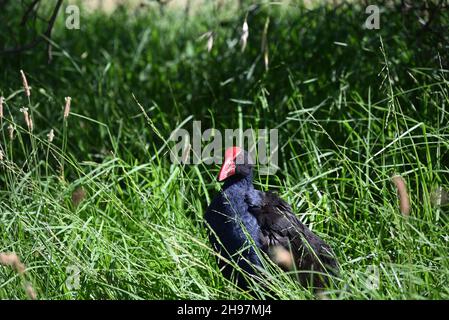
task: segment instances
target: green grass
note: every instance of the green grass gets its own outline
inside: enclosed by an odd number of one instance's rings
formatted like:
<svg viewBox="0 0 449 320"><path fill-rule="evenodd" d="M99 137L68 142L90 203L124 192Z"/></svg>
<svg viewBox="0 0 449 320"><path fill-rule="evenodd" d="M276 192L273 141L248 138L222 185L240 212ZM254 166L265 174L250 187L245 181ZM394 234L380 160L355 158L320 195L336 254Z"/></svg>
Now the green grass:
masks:
<svg viewBox="0 0 449 320"><path fill-rule="evenodd" d="M178 12L128 12L122 8L109 18L100 13L81 16L81 30L71 31L64 28L64 16L60 16L54 31L54 62L46 64L46 49L42 46L24 55L1 56L0 92L6 99L1 127L0 145L5 157L0 162L0 252L16 252L28 269L22 278L11 267L0 266L0 299L26 299L24 283L30 281L40 299L184 299L251 298L221 276L203 225L204 210L220 186L215 179L219 167L205 164L180 166L170 164L166 141L172 131L181 125L191 131L192 120L201 120L203 128L279 128L280 169L275 176L255 176L257 188L275 190L294 207L301 219L333 247L343 268L329 297L344 299L449 299L448 206L435 206L432 201L436 188L449 189L449 81L447 48L429 33L417 44L420 24L389 9L382 13L381 30L369 32L361 27L366 16L362 7L347 4L336 10L323 6L309 11L300 5L284 6L266 4L248 16L249 40L247 50L242 53L238 41L246 12L236 15L204 8L205 14L187 19ZM308 299L314 296L271 265L266 275L271 289L257 288L259 299L274 293L281 299ZM412 207L409 219L402 216L391 176L399 172L406 180ZM268 18L269 70L265 70L260 41ZM32 92L29 102L21 88L20 68L26 72ZM214 46L209 54L200 36L211 29L215 32ZM19 108L29 107L35 128L29 133ZM66 122L63 118L64 96L72 96L72 111ZM77 207L72 201L72 192L81 187L87 194ZM79 288L70 286L73 266L79 270ZM370 273L374 268L379 274L379 287L370 286ZM54 128L55 140L49 144L46 136ZM16 126L13 141L9 136L8 125ZM439 18L448 22L447 13Z"/></svg>

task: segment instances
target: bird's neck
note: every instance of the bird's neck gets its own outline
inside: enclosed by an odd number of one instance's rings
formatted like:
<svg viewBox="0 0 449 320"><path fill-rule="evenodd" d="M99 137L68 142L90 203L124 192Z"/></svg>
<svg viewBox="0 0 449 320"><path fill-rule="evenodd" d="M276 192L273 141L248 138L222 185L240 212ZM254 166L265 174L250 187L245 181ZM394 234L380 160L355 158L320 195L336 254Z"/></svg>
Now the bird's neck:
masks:
<svg viewBox="0 0 449 320"><path fill-rule="evenodd" d="M252 189L254 188L253 183L253 174L251 173L246 176L238 176L240 175L233 176L227 179L223 186L223 191L232 190L245 190Z"/></svg>

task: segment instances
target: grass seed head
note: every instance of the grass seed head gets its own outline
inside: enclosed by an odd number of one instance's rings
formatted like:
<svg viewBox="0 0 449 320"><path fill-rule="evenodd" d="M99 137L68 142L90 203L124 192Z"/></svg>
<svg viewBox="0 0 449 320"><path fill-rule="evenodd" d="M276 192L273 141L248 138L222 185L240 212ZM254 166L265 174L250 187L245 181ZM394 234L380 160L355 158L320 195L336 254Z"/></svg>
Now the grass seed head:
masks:
<svg viewBox="0 0 449 320"><path fill-rule="evenodd" d="M23 107L19 110L24 114L24 118L27 126L30 132L31 131L33 130L33 123L31 118L28 112L28 108Z"/></svg>
<svg viewBox="0 0 449 320"><path fill-rule="evenodd" d="M4 97L1 96L0 99L0 121L3 117L3 111Z"/></svg>
<svg viewBox="0 0 449 320"><path fill-rule="evenodd" d="M20 260L16 253L0 253L0 264L5 266L9 266L11 267L17 272L21 275L23 275L25 271L25 266Z"/></svg>
<svg viewBox="0 0 449 320"><path fill-rule="evenodd" d="M14 138L14 133L15 129L13 125L11 124L9 124L8 129L10 140L13 140Z"/></svg>
<svg viewBox="0 0 449 320"><path fill-rule="evenodd" d="M66 104L65 102L64 115L64 119L67 119L70 113L71 103L71 97L65 97L65 100Z"/></svg>
<svg viewBox="0 0 449 320"><path fill-rule="evenodd" d="M242 27L241 43L242 47L242 52L244 51L247 45L247 42L249 34L249 28L246 20L245 20Z"/></svg>
<svg viewBox="0 0 449 320"><path fill-rule="evenodd" d="M292 270L294 265L294 260L292 255L290 251L281 246L276 246L272 248L271 247L269 254L270 256L276 264L287 270Z"/></svg>
<svg viewBox="0 0 449 320"><path fill-rule="evenodd" d="M210 52L212 50L214 42L213 33L214 32L210 32L208 37L207 44L207 51Z"/></svg>
<svg viewBox="0 0 449 320"><path fill-rule="evenodd" d="M32 300L36 300L37 299L37 295L34 289L30 283L28 281L25 285L25 291L28 298Z"/></svg>
<svg viewBox="0 0 449 320"><path fill-rule="evenodd" d="M395 186L396 186L400 204L400 210L403 216L409 216L411 207L406 185L405 180L399 175L393 175L392 180Z"/></svg>
<svg viewBox="0 0 449 320"><path fill-rule="evenodd" d="M55 134L54 136L54 131L52 128L48 134L47 133L48 141L49 142L51 143L53 141Z"/></svg>
<svg viewBox="0 0 449 320"><path fill-rule="evenodd" d="M261 49L264 59L264 63L266 71L268 71L269 66L269 62L268 43L268 35L267 37L270 20L267 18L265 24L262 36Z"/></svg>
<svg viewBox="0 0 449 320"><path fill-rule="evenodd" d="M24 70L20 70L20 71L22 78L23 85L25 92L26 96L29 97L30 97L31 94L29 84L28 86L28 82L24 72L22 71Z"/></svg>
<svg viewBox="0 0 449 320"><path fill-rule="evenodd" d="M81 187L77 187L72 194L72 204L76 207L81 203L86 196L86 194L85 190Z"/></svg>

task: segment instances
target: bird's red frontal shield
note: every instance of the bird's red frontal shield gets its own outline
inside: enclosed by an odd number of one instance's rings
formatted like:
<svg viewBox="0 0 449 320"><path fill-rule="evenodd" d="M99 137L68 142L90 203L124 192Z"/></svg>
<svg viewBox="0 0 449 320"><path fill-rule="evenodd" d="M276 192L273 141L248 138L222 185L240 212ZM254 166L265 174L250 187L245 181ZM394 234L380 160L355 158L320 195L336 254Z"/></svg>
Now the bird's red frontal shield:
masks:
<svg viewBox="0 0 449 320"><path fill-rule="evenodd" d="M226 149L223 163L218 176L218 181L222 181L231 176L235 174L236 165L235 160L237 156L241 153L242 149L238 147L231 147L227 149Z"/></svg>

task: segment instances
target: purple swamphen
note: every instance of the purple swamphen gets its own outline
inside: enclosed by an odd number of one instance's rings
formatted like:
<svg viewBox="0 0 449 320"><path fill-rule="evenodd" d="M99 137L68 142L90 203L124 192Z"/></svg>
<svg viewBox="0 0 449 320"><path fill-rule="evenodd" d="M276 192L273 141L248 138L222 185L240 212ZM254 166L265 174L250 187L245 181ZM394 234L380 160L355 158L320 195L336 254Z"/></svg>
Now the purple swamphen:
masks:
<svg viewBox="0 0 449 320"><path fill-rule="evenodd" d="M256 246L282 268L287 271L295 271L296 278L302 285L320 289L329 284L329 275L336 275L338 271L338 263L332 250L328 245L299 220L292 210L291 206L272 192L263 192L255 189L253 185L253 161L247 152L237 146L226 149L224 160L218 176L218 181L224 181L223 187L219 194L213 199L205 214L205 219L210 229L209 237L214 248L224 259L219 259L218 262L224 276L229 279L235 278L239 286L244 289L248 288L247 278L258 274L258 270L264 267L254 246ZM233 260L239 267L238 272L228 261Z"/></svg>

